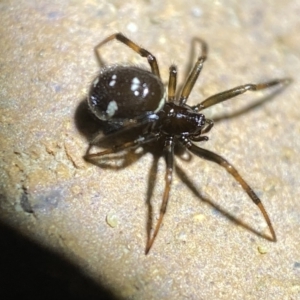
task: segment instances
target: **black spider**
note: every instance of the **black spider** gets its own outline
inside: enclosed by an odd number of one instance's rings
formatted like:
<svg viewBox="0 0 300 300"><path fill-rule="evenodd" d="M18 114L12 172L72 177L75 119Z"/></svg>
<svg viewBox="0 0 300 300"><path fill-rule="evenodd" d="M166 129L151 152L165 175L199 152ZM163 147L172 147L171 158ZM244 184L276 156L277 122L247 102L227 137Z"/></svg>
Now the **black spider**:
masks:
<svg viewBox="0 0 300 300"><path fill-rule="evenodd" d="M100 144L115 134L103 137L100 133L91 143L84 158L91 162L96 158L105 155L118 152L125 149L134 148L158 140L163 141L163 150L165 154L166 162L165 188L158 221L152 235L148 239L145 251L146 255L151 248L160 228L167 206L172 179L174 155L174 146L179 143L185 147L194 154L200 157L214 162L225 168L243 188L262 213L272 234L272 240L276 242L276 235L269 217L260 199L229 162L217 154L197 146L193 142L207 141L208 137L203 135L211 130L213 126L213 121L205 118L199 111L249 91L256 91L280 84L288 84L289 79L277 79L264 83L242 85L209 97L197 105L191 106L185 104L200 73L207 56L207 45L202 39L195 39L201 46L201 53L189 75L177 100L176 89L177 69L175 65L171 65L169 72L169 80L167 92L161 80L158 65L155 57L148 51L140 47L120 33L115 33L104 40L95 48L97 49L108 42L115 39L126 45L141 56L146 57L151 68L151 72L138 67L115 65L101 69L100 73L93 82L88 98L88 105L97 118L117 127L117 132L120 136L128 130L143 128L143 133L133 140L110 148L101 152L89 154L92 145Z"/></svg>

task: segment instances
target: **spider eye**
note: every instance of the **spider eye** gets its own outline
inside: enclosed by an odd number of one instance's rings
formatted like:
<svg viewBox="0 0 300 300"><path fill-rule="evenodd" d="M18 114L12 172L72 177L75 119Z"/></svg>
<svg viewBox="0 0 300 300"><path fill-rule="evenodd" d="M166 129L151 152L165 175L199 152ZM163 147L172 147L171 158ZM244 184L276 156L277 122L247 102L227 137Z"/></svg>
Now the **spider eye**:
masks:
<svg viewBox="0 0 300 300"><path fill-rule="evenodd" d="M198 121L199 126L203 127L204 126L206 122L205 117L203 114L200 114L199 117L199 123Z"/></svg>

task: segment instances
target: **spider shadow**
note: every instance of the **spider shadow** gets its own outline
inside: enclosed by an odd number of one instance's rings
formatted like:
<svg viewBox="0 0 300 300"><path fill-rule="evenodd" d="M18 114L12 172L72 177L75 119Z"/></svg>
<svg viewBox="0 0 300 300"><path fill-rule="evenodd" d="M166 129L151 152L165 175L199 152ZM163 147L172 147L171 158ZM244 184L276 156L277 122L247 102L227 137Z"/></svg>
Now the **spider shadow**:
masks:
<svg viewBox="0 0 300 300"><path fill-rule="evenodd" d="M80 134L85 137L88 144L97 136L100 134L104 137L109 137L112 132L115 133L119 127L114 127L114 125L108 123L100 120L94 116L94 115L89 109L87 104L87 100L85 97L79 104L75 112L74 118L76 127ZM91 163L103 169L121 170L131 165L139 160L143 156L148 152L146 151L138 151L131 150L127 151L122 151L122 152L109 155L109 159L101 158L101 160L92 160L88 162ZM101 148L106 149L118 144L118 145L131 140L135 139L137 135L142 133L142 128L140 131L136 129L128 132L123 132L121 136L117 134L111 135L112 138L106 138L101 144ZM96 145L92 147L98 148L98 146Z"/></svg>
<svg viewBox="0 0 300 300"><path fill-rule="evenodd" d="M219 122L227 119L231 119L235 117L238 117L260 107L266 103L273 100L273 98L278 96L284 91L286 87L292 83L292 79L290 79L290 82L276 88L273 87L271 91L268 94L261 97L253 103L248 104L234 112L232 112L229 114L223 114L218 116L212 117L215 124ZM190 73L193 68L195 60L198 56L197 48L196 46L199 40L199 39L194 37L191 43L190 52L188 61L184 70L184 78L188 78ZM176 99L179 99L185 82L182 82L178 87L176 91ZM240 84L248 84L246 81ZM237 99L241 99L240 95ZM203 110L203 111L205 115L205 110ZM201 73L200 75L199 79L201 77ZM197 101L200 102L202 101Z"/></svg>
<svg viewBox="0 0 300 300"><path fill-rule="evenodd" d="M183 170L177 165L175 163L175 169L176 173L180 178L185 185L192 191L192 193L202 201L206 203L210 206L215 209L232 222L237 225L242 227L258 236L270 241L274 241L272 237L268 235L262 233L256 230L250 226L246 223L237 218L232 214L224 209L219 205L208 198L202 195L191 180L187 176ZM235 118L250 112L261 107L266 103L271 101L278 96L284 91L287 86L283 86L277 88L272 91L267 95L261 97L253 103L247 105L229 114L225 114L214 117L213 118L214 123L216 124L219 122Z"/></svg>
<svg viewBox="0 0 300 300"><path fill-rule="evenodd" d="M288 85L280 87L279 87L271 92L267 95L261 97L253 103L251 103L229 114L224 114L217 116L213 117L214 122L215 124L221 121L225 120L229 120L243 115L262 107L265 104L273 100L283 92L287 86Z"/></svg>
<svg viewBox="0 0 300 300"><path fill-rule="evenodd" d="M185 172L175 163L175 169L174 167L176 173L184 184L190 189L195 196L203 202L207 204L235 224L242 227L258 236L270 241L274 240L268 235L264 234L253 228L246 223L242 221L216 203L211 200L203 195L196 187L192 180L188 178ZM146 195L146 203L148 211L147 224L146 223L147 233L147 241L149 241L151 237L151 231L153 227L153 208L151 202L156 181L157 177L156 175L158 170L158 163L160 156L153 156L153 160L152 165L149 172L148 179L148 187ZM190 157L188 160L192 159ZM175 157L178 158L178 155Z"/></svg>
<svg viewBox="0 0 300 300"><path fill-rule="evenodd" d="M232 214L228 211L223 208L219 205L208 198L202 195L195 186L193 182L190 180L182 169L176 165L176 172L177 174L185 185L191 190L193 194L197 197L203 202L207 204L216 210L233 223L244 228L245 229L253 233L258 236L270 241L273 241L272 237L268 235L264 234L253 228L246 223L237 218Z"/></svg>
<svg viewBox="0 0 300 300"><path fill-rule="evenodd" d="M146 224L147 240L149 241L151 237L151 231L153 227L153 207L151 201L153 197L154 190L157 180L157 176L159 161L162 156L162 150L163 145L158 142L148 144L133 150L122 151L121 153L115 153L104 159L91 161L91 163L103 169L121 170L133 164L142 158L146 154L150 153L153 157L151 166L149 170L145 204L146 204L148 214ZM272 238L254 229L250 226L236 217L208 198L202 195L200 191L196 187L192 180L190 180L184 171L175 163L175 171L182 181L192 192L196 197L216 210L232 222L242 227L258 236L266 239L272 241ZM84 100L78 107L75 115L76 125L79 131L86 137L87 141L91 140L101 129L104 133L111 130L110 128L106 128L107 124L98 120L92 115ZM242 114L261 105L263 102L268 101L271 97L265 97L259 101L260 102L243 109L239 112L235 112L232 116L228 115L219 117L218 121L231 118ZM188 162L192 159L193 155L184 149L184 147L176 147L175 150L176 157L185 161ZM105 145L100 146L104 148L108 148L116 144L118 137L117 137L112 140L107 140ZM129 139L131 134L136 137L136 132L132 132L125 138Z"/></svg>
<svg viewBox="0 0 300 300"><path fill-rule="evenodd" d="M151 237L151 230L153 226L153 208L151 202L156 182L156 176L158 169L158 165L159 159L162 155L161 149L163 145L157 142L145 145L135 149L109 155L109 159L94 160L89 162L103 169L121 170L131 165L139 160L143 156L148 153L152 153L153 160L148 177L148 186L146 194L146 203L148 210L148 215L146 227L147 229L147 240L149 241ZM86 99L82 99L75 113L75 120L76 126L81 134L85 136L89 143L101 130L104 136L117 131L119 128L113 128L112 125L97 119L89 110ZM188 188L202 201L208 204L234 223L252 232L258 236L262 237L273 242L272 238L259 232L240 220L200 193L197 189L194 184L186 175L184 171L175 164L175 170L177 174ZM217 123L223 120L230 119L240 116L260 107L267 102L271 101L274 97L279 95L286 87L285 85L274 90L267 95L262 97L255 102L232 113L218 116L214 118L214 122ZM111 138L105 139L105 143L100 146L104 148L110 148L114 145L123 143L122 140L128 141L133 140L140 134L142 134L142 128L139 133L136 127L132 132L123 132L121 137L116 134ZM184 159L182 153L189 153L187 161L191 160L192 155L182 147L176 147L176 156ZM136 151L141 148L143 151Z"/></svg>

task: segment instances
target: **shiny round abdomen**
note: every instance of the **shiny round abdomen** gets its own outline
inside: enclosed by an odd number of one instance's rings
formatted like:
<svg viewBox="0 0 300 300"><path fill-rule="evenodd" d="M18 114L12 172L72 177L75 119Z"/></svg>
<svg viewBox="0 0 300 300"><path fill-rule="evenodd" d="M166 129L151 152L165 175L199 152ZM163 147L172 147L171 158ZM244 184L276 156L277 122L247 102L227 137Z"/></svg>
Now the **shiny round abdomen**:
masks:
<svg viewBox="0 0 300 300"><path fill-rule="evenodd" d="M165 102L165 89L160 79L152 73L144 69L138 67L118 66L113 66L102 69L100 74L93 82L88 98L88 104L93 113L100 119L106 121L111 121L123 119L129 119L144 115L150 112L156 112L161 109Z"/></svg>

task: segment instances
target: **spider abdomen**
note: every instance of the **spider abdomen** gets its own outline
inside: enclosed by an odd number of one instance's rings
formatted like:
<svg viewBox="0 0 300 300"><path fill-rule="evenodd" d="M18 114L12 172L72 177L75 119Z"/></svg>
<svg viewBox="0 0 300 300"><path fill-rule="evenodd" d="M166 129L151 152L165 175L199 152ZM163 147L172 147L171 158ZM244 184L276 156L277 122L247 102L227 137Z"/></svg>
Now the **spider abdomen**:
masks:
<svg viewBox="0 0 300 300"><path fill-rule="evenodd" d="M163 84L160 79L152 73L139 67L129 66L111 66L103 69L96 79L93 81L88 98L88 104L93 113L100 119L106 121L111 121L123 119L129 119L141 116L149 112L156 112L160 110L165 101L165 90Z"/></svg>

